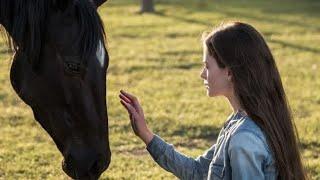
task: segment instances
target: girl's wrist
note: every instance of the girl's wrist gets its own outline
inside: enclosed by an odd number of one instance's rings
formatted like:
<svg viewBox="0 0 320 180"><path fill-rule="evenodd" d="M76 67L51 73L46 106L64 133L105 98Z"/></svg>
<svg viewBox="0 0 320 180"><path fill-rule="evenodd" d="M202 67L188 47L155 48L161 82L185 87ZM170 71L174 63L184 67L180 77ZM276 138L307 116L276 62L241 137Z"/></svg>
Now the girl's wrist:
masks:
<svg viewBox="0 0 320 180"><path fill-rule="evenodd" d="M151 130L146 130L145 133L142 134L140 138L143 140L146 145L148 145L150 143L154 136L153 132L149 131Z"/></svg>

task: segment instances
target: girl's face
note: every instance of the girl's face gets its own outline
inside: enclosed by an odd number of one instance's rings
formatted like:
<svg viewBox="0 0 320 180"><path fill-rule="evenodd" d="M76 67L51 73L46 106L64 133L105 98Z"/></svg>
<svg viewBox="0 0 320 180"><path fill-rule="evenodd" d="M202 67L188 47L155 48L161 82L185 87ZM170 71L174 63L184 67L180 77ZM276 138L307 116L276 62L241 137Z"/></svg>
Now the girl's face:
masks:
<svg viewBox="0 0 320 180"><path fill-rule="evenodd" d="M219 68L215 58L209 55L208 52L207 48L204 44L203 59L204 66L200 76L204 80L204 84L207 90L207 94L209 97L222 96L229 97L233 91L232 92L233 88L231 78L232 80L231 74L228 68Z"/></svg>

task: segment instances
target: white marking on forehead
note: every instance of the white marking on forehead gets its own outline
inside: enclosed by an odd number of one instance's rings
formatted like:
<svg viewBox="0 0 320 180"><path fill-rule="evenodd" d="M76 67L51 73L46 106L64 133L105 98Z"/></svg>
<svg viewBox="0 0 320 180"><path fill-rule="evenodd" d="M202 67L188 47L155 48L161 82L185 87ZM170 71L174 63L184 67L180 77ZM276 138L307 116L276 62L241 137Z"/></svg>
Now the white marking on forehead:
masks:
<svg viewBox="0 0 320 180"><path fill-rule="evenodd" d="M96 55L97 58L102 68L103 66L104 68L105 60L105 50L103 45L101 41L101 39L98 44Z"/></svg>

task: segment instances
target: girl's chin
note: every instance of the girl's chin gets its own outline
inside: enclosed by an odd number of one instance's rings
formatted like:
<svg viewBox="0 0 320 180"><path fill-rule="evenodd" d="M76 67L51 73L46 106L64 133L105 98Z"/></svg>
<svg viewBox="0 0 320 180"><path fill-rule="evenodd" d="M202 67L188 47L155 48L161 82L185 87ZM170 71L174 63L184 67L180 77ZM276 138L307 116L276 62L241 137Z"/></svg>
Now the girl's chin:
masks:
<svg viewBox="0 0 320 180"><path fill-rule="evenodd" d="M207 89L207 96L212 97L216 96L215 95L212 91L211 93L209 89Z"/></svg>
<svg viewBox="0 0 320 180"><path fill-rule="evenodd" d="M216 97L221 95L219 94L218 94L215 92L209 89L207 89L207 96L210 97Z"/></svg>
<svg viewBox="0 0 320 180"><path fill-rule="evenodd" d="M207 85L206 87L206 92L208 97L215 97L216 95L216 93L212 91L212 88L209 88Z"/></svg>

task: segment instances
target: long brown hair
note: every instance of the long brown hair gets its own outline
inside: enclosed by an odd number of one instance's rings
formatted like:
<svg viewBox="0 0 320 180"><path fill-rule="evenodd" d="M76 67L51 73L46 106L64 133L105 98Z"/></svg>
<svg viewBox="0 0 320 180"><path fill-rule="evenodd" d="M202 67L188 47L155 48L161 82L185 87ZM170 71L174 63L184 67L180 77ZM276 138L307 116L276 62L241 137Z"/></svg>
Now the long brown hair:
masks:
<svg viewBox="0 0 320 180"><path fill-rule="evenodd" d="M299 140L290 109L276 64L272 54L261 34L250 25L239 22L234 22L219 26L212 32L204 37L204 43L207 47L208 53L216 59L220 68L229 68L232 74L235 95L239 100L241 106L246 112L264 132L267 138L268 143L273 153L278 173L278 179L292 179L303 180L307 178L302 164L298 144Z"/></svg>

